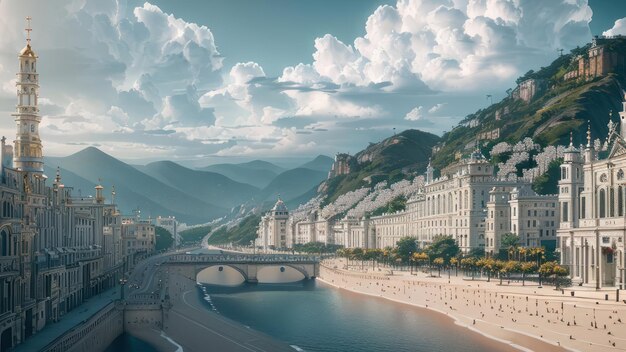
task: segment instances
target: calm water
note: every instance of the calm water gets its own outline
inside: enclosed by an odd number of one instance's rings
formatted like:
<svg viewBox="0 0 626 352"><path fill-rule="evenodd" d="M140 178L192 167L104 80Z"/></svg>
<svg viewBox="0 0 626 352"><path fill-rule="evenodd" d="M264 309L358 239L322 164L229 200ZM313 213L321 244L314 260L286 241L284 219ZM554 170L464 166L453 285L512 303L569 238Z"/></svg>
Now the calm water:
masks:
<svg viewBox="0 0 626 352"><path fill-rule="evenodd" d="M207 309L215 309L222 315L307 351L349 352L366 351L452 351L465 352L496 351L501 345L495 344L464 328L455 325L453 321L428 310L415 308L381 299L351 293L344 290L339 290L319 282L309 281L303 284L285 286L247 285L236 288L224 288L212 286L205 286L206 292L211 298L207 303Z"/></svg>

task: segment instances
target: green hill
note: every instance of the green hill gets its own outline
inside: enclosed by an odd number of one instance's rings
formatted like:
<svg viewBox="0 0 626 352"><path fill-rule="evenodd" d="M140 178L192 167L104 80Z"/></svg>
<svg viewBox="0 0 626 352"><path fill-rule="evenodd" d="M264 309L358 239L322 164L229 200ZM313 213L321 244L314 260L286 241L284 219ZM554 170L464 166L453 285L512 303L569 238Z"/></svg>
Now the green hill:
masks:
<svg viewBox="0 0 626 352"><path fill-rule="evenodd" d="M418 130L407 130L388 138L378 143L373 143L353 157L351 163L351 172L346 175L340 175L326 180L320 190L327 196L325 203L333 202L339 195L367 186L372 186L381 181L395 182L415 174L424 172L433 148L440 140L436 135Z"/></svg>
<svg viewBox="0 0 626 352"><path fill-rule="evenodd" d="M566 74L578 70L578 59L587 55L588 45L558 58L548 66L535 71L530 71L517 80L517 84L530 80L536 82L537 93L528 101L516 98L515 90L511 90L506 98L486 108L469 115L451 131L443 135L433 158L433 167L440 169L454 162L457 158L470 152L478 143L486 156L492 146L500 142L516 143L526 137L530 137L542 147L559 144L563 145L569 143L569 135L572 131L575 145L586 144L587 121L591 124L592 137L602 139L606 135L609 116L618 121L618 112L622 110L623 89L625 82L624 67L619 67L609 74L589 79L574 78L566 79ZM616 50L622 57L626 56L626 37L610 43L611 49Z"/></svg>
<svg viewBox="0 0 626 352"><path fill-rule="evenodd" d="M200 226L188 229L180 232L179 235L183 244L186 244L201 241L206 235L210 233L212 228L208 225L203 225L205 226Z"/></svg>
<svg viewBox="0 0 626 352"><path fill-rule="evenodd" d="M249 215L240 221L238 224L231 227L223 226L213 232L208 239L208 244L224 244L231 243L241 245L249 245L257 236L256 230L262 216L257 215Z"/></svg>

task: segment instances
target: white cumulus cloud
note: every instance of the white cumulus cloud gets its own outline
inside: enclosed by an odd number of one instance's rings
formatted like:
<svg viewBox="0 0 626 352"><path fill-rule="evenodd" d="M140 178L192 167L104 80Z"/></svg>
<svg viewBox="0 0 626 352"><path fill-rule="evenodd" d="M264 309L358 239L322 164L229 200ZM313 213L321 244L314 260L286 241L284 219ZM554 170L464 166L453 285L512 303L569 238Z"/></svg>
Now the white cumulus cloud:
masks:
<svg viewBox="0 0 626 352"><path fill-rule="evenodd" d="M613 27L603 32L603 35L608 36L622 35L626 35L626 17L616 20Z"/></svg>
<svg viewBox="0 0 626 352"><path fill-rule="evenodd" d="M410 121L415 121L419 120L423 118L423 106L419 106L414 108L406 114L404 119Z"/></svg>

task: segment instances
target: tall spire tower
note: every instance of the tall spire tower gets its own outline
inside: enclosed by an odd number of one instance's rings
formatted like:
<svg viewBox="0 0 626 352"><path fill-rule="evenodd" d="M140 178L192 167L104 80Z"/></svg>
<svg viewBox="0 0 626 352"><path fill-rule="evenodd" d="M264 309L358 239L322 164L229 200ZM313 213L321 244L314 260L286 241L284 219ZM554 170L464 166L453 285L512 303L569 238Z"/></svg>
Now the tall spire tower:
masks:
<svg viewBox="0 0 626 352"><path fill-rule="evenodd" d="M14 167L23 171L41 174L43 173L43 162L42 143L39 134L39 124L41 120L37 101L39 87L38 83L37 64L37 57L31 46L30 32L32 31L31 26L31 17L26 17L27 23L27 41L26 45L19 54L19 70L16 83L17 93L17 100L16 111L13 115L15 119L17 130L14 155Z"/></svg>

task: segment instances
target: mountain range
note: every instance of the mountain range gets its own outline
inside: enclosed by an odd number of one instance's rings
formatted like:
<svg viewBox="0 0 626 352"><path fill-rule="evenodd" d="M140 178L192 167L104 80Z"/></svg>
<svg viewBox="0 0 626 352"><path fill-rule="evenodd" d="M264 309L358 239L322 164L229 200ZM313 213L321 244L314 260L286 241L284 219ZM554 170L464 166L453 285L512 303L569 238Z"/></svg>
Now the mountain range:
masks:
<svg viewBox="0 0 626 352"><path fill-rule="evenodd" d="M325 196L324 203L331 202L342 194L363 187L372 186L381 181L395 182L424 172L430 157L434 167L440 170L478 148L487 156L494 145L501 142L515 143L528 136L542 146L567 143L571 131L576 145L586 142L586 130L589 123L594 139L606 135L608 118L616 120L624 98L623 88L626 84L626 70L623 66L613 71L590 77L580 71L580 60L586 60L591 44L559 57L549 65L536 71L530 71L518 79L516 89L509 90L506 98L467 116L454 128L441 137L418 130L407 130L376 143L372 143L361 151L347 158L350 172L327 178L334 160L329 157L320 156L293 169L287 169L266 161L258 160L235 164L216 164L197 169L190 169L170 161L161 161L141 166L131 166L91 147L64 158L46 158L46 174L53 176L56 166L60 167L64 183L77 189L77 194L93 194L93 188L101 177L104 187L116 186L117 201L124 213L139 208L151 215L172 215L189 224L205 223L216 218L230 215L234 218L247 214L247 208L268 209L279 195L291 209L320 194ZM610 49L626 58L626 39L618 39ZM555 188L544 185L543 190ZM498 161L504 161L501 154Z"/></svg>
<svg viewBox="0 0 626 352"><path fill-rule="evenodd" d="M252 207L272 203L279 194L286 201L305 198L307 194L327 177L323 169L329 170L333 160L326 156L320 156L301 166L292 170L286 170L271 163L259 160L238 164L220 164L194 170L170 161L161 161L139 166L131 166L93 147L90 147L66 157L45 157L45 172L52 180L58 166L62 179L62 183L73 188L75 196L93 196L96 183L104 185L107 198L111 198L110 193L114 185L116 192L116 202L123 213L130 214L134 209L139 209L147 216L175 216L181 221L190 224L206 223L216 218L230 215L240 204L248 204ZM267 178L258 183L260 174ZM249 184L244 180L257 181ZM235 176L236 180L228 176Z"/></svg>

